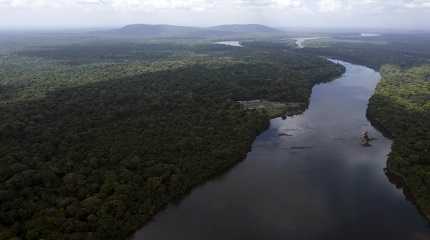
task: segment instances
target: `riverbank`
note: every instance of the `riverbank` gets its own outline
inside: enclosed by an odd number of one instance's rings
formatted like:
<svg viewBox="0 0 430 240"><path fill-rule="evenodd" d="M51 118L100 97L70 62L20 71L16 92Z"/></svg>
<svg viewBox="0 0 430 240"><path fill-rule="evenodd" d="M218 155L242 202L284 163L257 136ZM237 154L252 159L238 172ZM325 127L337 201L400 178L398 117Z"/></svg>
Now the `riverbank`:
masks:
<svg viewBox="0 0 430 240"><path fill-rule="evenodd" d="M387 170L401 178L404 186L411 194L417 207L428 220L430 220L430 182L428 181L430 173L430 168L428 165L430 162L430 105L427 99L430 97L430 82L426 80L430 72L430 67L426 66L418 67L405 70L392 66L385 66L381 68L382 79L370 101L367 115L372 124L379 129L388 137L394 140L393 146L387 162Z"/></svg>
<svg viewBox="0 0 430 240"><path fill-rule="evenodd" d="M245 109L250 110L256 110L266 115L271 119L280 117L284 118L290 116L297 115L305 111L307 104L305 103L288 103L276 102L264 100L251 100L247 101L238 101Z"/></svg>

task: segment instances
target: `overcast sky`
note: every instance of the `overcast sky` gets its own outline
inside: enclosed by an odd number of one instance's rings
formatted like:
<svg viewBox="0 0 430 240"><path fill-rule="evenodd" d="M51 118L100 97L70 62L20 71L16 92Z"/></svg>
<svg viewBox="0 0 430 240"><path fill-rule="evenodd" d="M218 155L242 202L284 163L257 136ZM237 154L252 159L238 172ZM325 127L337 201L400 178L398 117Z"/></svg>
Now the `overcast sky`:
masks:
<svg viewBox="0 0 430 240"><path fill-rule="evenodd" d="M359 27L422 29L430 30L430 0L0 0L0 28L6 29L23 28L78 27L108 27L134 23L156 23L203 26L232 23L258 23L281 27Z"/></svg>

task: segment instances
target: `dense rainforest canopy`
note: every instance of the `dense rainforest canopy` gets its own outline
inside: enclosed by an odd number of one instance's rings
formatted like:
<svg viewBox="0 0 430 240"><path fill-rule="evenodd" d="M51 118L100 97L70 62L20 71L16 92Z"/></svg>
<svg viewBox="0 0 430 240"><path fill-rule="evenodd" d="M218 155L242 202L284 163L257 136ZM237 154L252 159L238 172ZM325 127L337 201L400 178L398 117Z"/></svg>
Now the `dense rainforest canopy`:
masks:
<svg viewBox="0 0 430 240"><path fill-rule="evenodd" d="M52 44L53 39L21 38L17 41L7 40L0 48L0 93L0 239L125 239L168 203L182 196L193 187L220 173L245 157L255 136L268 126L269 112L244 107L237 101L260 99L306 107L313 84L333 79L344 71L343 67L317 56L327 56L369 66L382 72L382 80L370 102L368 113L370 119L394 139L393 149L388 162L389 170L403 177L424 213L430 215L429 153L430 145L430 76L428 35L401 35L389 34L367 38L344 34L334 34L332 40L311 40L305 49L294 49L290 40L241 41L242 47L234 47L208 43L204 40L192 41L162 39L148 42L122 40L96 41L91 37L61 38L61 44Z"/></svg>
<svg viewBox="0 0 430 240"><path fill-rule="evenodd" d="M388 163L388 170L392 173L399 175L403 178L421 210L428 218L430 214L430 123L430 66L428 65L403 70L398 67L388 65L381 68L382 79L376 90L375 95L371 98L368 111L369 116L373 122L382 127L389 134L393 137L394 142Z"/></svg>
<svg viewBox="0 0 430 240"><path fill-rule="evenodd" d="M331 57L354 63L366 65L377 70L385 64L391 64L403 67L410 67L430 63L430 45L428 44L430 40L430 34L385 34L381 36L369 38L361 38L349 36L338 36L334 39L329 41L325 40L313 40L308 43L309 48L300 49L301 52L305 52L323 56Z"/></svg>
<svg viewBox="0 0 430 240"><path fill-rule="evenodd" d="M246 110L237 100L262 99L284 102L299 102L306 106L312 86L316 83L333 79L344 71L343 67L321 58L287 50L282 44L271 48L269 42L241 48L216 45L182 46L119 46L108 52L103 47L65 46L25 51L1 57L0 80L2 94L0 111L0 239L104 239L125 239L169 202L180 197L194 186L221 172L245 157L255 136L267 127L269 118L264 111Z"/></svg>

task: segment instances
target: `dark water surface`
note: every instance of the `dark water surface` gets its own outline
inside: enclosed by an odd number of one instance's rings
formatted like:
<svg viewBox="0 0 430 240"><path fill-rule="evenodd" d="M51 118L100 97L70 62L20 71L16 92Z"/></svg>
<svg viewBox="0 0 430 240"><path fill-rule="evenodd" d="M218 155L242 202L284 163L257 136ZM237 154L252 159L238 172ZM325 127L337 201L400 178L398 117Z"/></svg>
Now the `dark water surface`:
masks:
<svg viewBox="0 0 430 240"><path fill-rule="evenodd" d="M402 192L389 182L383 171L392 142L385 138L371 126L365 116L368 100L380 78L378 73L365 67L342 62L348 70L341 78L329 83L318 85L314 87L309 108L304 114L282 120L278 119L272 120L270 129L258 137L246 159L224 175L197 188L179 203L168 207L135 235L134 240L182 240L291 239L295 240L308 239L378 239L401 240L430 238L430 228L412 204L406 200ZM372 147L363 147L360 143L360 133L365 130L369 130L371 136L377 138ZM282 132L293 136L278 136Z"/></svg>

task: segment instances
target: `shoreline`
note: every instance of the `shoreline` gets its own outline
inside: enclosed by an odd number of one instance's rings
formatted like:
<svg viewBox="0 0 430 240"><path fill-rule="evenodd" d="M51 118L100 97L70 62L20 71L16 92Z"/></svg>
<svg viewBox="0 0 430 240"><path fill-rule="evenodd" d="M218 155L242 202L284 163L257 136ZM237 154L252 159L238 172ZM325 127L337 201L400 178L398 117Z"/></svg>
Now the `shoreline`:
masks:
<svg viewBox="0 0 430 240"><path fill-rule="evenodd" d="M252 146L254 142L258 136L266 131L270 128L271 121L282 116L275 115L271 116L268 115L267 119L265 120L265 124L264 128L259 131L256 129L258 131L256 135L248 145L248 150L237 160L231 162L233 163L219 169L219 171L212 174L204 181L193 185L188 189L185 190L181 195L176 197L171 200L171 202L163 206L156 210L154 214L148 217L146 221L144 221L140 228L136 229L127 239L129 240L133 240L135 236L136 232L143 228L152 221L156 215L163 211L171 204L176 204L180 202L192 192L196 188L205 184L210 181L215 180L219 177L221 177L226 174L231 170L238 164L246 159L246 155L252 150ZM307 105L303 109L292 111L287 111L284 115L290 116L299 115L304 113L306 109Z"/></svg>
<svg viewBox="0 0 430 240"><path fill-rule="evenodd" d="M252 150L252 146L258 136L266 131L270 128L271 121L280 117L287 116L293 116L303 114L306 110L309 104L309 100L311 96L310 94L308 97L308 102L304 103L300 103L299 107L288 110L283 111L283 114L275 114L271 115L266 113L265 126L261 129L256 129L256 133L255 137L251 140L247 146L247 151L243 153L240 159L231 162L228 166L224 166L220 168L217 172L208 176L206 180L199 183L193 184L190 188L185 190L181 195L176 197L171 201L167 204L161 207L157 210L142 223L140 228L136 229L127 239L131 240L135 239L135 234L141 229L142 229L153 220L155 216L166 209L170 204L179 202L191 193L196 187L201 186L217 178L222 176L227 173L231 170L238 164L246 159L247 154ZM338 76L329 78L314 82L314 83L311 87L311 89L317 85L323 83L331 82L341 77L346 72L345 68ZM298 103L276 103L286 106L290 104L296 105ZM257 109L247 109L250 111L260 111ZM275 102L266 101L270 103L274 103ZM241 104L240 102L237 103Z"/></svg>
<svg viewBox="0 0 430 240"><path fill-rule="evenodd" d="M242 105L243 108L250 111L254 110L259 111L268 116L269 121L280 117L285 118L288 116L292 116L296 115L301 114L305 111L308 106L308 104L304 102L275 102L262 99L255 99L257 100L241 101L237 102Z"/></svg>
<svg viewBox="0 0 430 240"><path fill-rule="evenodd" d="M391 183L395 184L398 188L402 189L403 193L404 194L406 199L414 205L420 214L427 222L430 226L430 214L426 213L422 208L417 202L416 200L416 196L410 188L405 176L390 167L389 162L389 158L387 161L387 166L384 170L384 172L388 175L392 175L399 179L401 181L394 183L392 182L389 176L387 176L389 179Z"/></svg>
<svg viewBox="0 0 430 240"><path fill-rule="evenodd" d="M417 201L417 197L415 193L411 189L406 177L398 171L393 168L390 163L393 160L389 157L393 153L392 149L387 157L386 163L386 167L384 170L388 178L388 180L402 190L404 195L406 199L412 203L416 208L420 214L427 222L430 226L430 213L425 212L422 207ZM394 135L373 116L372 110L369 111L370 107L375 106L376 103L372 103L372 99L375 94L369 99L369 103L366 115L367 118L374 128L381 132L383 136L393 141L393 144L396 140ZM391 174L401 181L393 183L388 175Z"/></svg>
<svg viewBox="0 0 430 240"><path fill-rule="evenodd" d="M392 168L390 162L394 161L389 157L393 153L392 149L387 157L386 164L386 168L383 170L387 172L386 173L394 175L400 179L401 179L400 185L399 187L403 190L404 194L408 201L410 201L416 208L420 214L430 226L430 212L425 212L422 206L417 202L417 198L415 193L411 189L410 185L408 182L406 177L398 171ZM368 107L366 111L366 117L373 127L379 131L383 136L393 141L393 144L396 140L394 134L388 129L379 121L376 118L376 113L374 109L377 105L374 99L377 93L376 92L376 88L374 92L370 98L368 102ZM362 65L374 70L380 74L380 70L376 67L371 65L359 63L358 61L348 60L341 60L354 64ZM408 196L413 197L408 199ZM326 58L331 59L330 56ZM407 193L409 194L405 194L405 190ZM378 85L381 83L379 81ZM382 74L381 79L382 81Z"/></svg>

